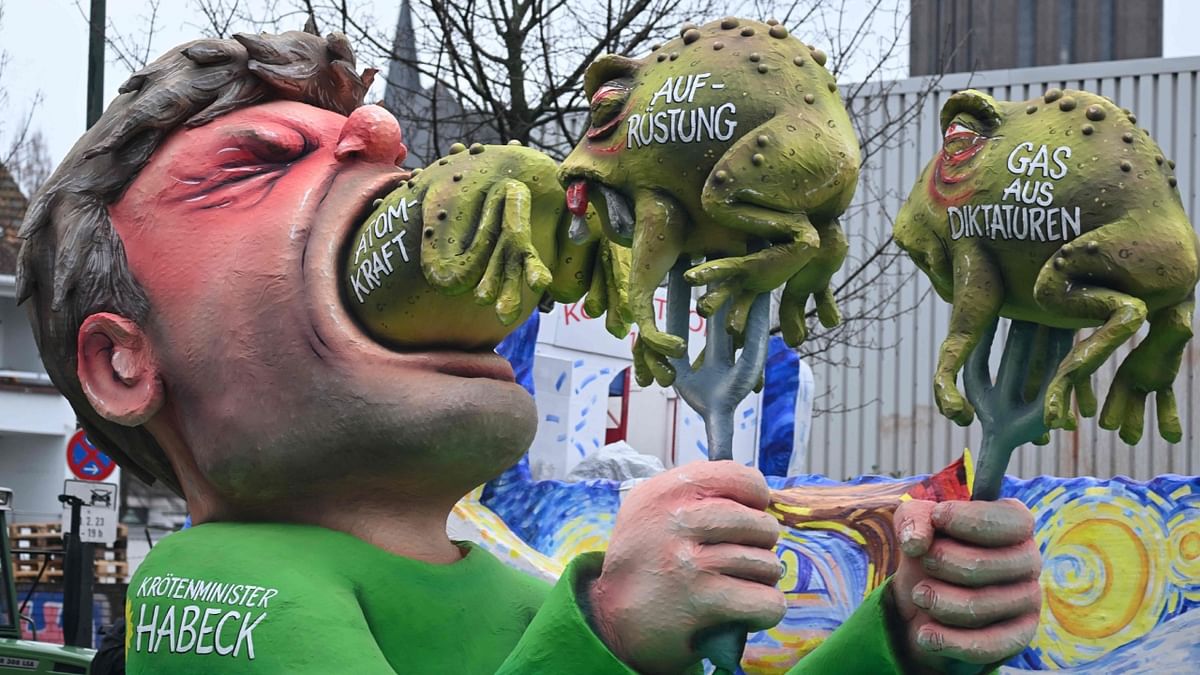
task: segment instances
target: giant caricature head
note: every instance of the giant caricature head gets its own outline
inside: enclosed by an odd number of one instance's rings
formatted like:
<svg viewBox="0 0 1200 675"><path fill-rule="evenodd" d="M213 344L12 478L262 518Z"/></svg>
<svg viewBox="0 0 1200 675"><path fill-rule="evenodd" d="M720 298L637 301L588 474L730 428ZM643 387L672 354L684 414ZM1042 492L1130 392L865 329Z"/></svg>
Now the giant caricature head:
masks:
<svg viewBox="0 0 1200 675"><path fill-rule="evenodd" d="M197 41L174 50L131 78L97 124L84 135L33 201L23 228L18 280L48 372L73 405L93 441L142 478L156 477L186 495L196 520L286 514L289 509L350 497L368 502L380 490L421 499L452 500L515 461L531 439L535 424L531 399L513 382L511 368L490 350L472 351L451 334L436 351L399 352L372 341L346 313L336 282L339 257L353 228L404 175L397 167L405 152L397 122L378 106L359 106L374 72L355 73L353 55L344 37L292 33Z"/></svg>

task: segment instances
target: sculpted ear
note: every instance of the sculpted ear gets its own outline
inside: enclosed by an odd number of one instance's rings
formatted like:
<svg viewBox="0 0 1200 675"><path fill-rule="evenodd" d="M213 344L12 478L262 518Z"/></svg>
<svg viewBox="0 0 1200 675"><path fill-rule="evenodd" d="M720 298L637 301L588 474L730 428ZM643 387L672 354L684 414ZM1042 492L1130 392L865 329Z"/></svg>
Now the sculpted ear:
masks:
<svg viewBox="0 0 1200 675"><path fill-rule="evenodd" d="M77 340L77 375L85 395L97 413L109 421L128 426L139 426L151 419L162 406L164 397L163 386L156 358L149 340L137 324L116 314L99 313L88 316L80 327Z"/></svg>

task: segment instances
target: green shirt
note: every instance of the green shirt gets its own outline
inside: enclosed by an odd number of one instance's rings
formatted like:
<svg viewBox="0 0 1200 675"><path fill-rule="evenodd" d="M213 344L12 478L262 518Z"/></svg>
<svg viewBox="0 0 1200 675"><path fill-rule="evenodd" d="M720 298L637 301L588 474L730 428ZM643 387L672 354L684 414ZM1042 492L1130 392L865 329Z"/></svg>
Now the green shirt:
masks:
<svg viewBox="0 0 1200 675"><path fill-rule="evenodd" d="M395 556L347 534L316 527L298 525L217 523L202 525L171 535L158 544L139 568L129 588L127 604L127 669L129 674L172 673L178 675L218 673L290 674L495 673L633 673L602 644L588 624L576 596L581 586L600 572L602 553L576 557L554 588L505 565L486 551L463 542L464 558L450 565L436 565ZM845 672L846 663L861 663L871 673L899 672L888 647L879 592L875 592L836 634L791 671L797 674Z"/></svg>

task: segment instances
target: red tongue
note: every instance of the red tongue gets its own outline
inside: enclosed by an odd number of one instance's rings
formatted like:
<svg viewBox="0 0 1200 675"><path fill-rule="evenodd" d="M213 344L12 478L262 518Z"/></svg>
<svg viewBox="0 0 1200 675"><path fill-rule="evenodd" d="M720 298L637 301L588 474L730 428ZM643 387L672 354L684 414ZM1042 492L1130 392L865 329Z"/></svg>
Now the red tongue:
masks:
<svg viewBox="0 0 1200 675"><path fill-rule="evenodd" d="M587 205L587 183L583 180L578 180L570 185L567 189L566 194L567 209L574 215L582 217L586 215Z"/></svg>

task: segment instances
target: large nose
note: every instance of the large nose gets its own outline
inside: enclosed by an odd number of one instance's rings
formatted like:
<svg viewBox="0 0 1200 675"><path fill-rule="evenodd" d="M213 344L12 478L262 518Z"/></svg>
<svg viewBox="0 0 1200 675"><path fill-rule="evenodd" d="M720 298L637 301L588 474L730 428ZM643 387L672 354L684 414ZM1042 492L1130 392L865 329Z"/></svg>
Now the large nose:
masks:
<svg viewBox="0 0 1200 675"><path fill-rule="evenodd" d="M396 119L385 109L376 105L364 105L354 110L347 119L341 131L335 151L335 157L340 161L356 160L400 165L407 155L407 149L402 140L402 132Z"/></svg>

